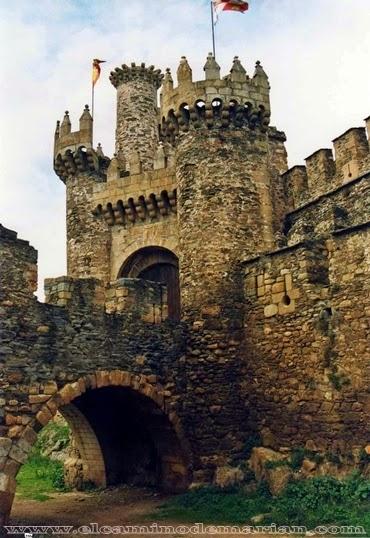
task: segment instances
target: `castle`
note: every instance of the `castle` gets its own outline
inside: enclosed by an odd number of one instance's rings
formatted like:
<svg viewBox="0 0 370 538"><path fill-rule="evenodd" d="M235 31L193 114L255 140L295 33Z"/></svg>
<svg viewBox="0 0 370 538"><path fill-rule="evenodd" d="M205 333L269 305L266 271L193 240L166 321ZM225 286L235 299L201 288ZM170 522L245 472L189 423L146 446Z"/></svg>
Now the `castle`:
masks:
<svg viewBox="0 0 370 538"><path fill-rule="evenodd" d="M210 483L218 469L242 461L247 440L258 437L262 446L285 452L296 446L358 462L370 442L369 295L369 141L364 127L352 128L334 140L335 160L331 149L320 149L306 159L306 165L288 169L284 133L270 125L269 79L258 61L253 76L249 76L237 56L228 75L221 78L217 60L210 53L204 67L205 79L194 83L188 61L183 57L177 70L177 87L168 68L165 73L144 64L121 65L109 77L117 93L116 153L110 158L93 145L93 120L86 105L77 131L72 130L68 111L55 130L54 170L67 187L67 276L45 280L45 304L36 300L37 252L14 232L0 226L1 272L0 303L0 523L8 521L15 490L15 477L35 441L38 431L60 410L72 428L79 456L76 461L84 480L102 486L119 483L156 484L168 490L183 490L193 483Z"/></svg>

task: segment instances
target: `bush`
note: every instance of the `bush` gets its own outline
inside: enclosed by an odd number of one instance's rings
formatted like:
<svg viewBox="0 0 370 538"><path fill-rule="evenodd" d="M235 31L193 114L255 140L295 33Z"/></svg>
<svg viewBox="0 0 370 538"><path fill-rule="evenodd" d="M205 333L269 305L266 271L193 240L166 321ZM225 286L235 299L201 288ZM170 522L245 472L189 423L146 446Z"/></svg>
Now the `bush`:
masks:
<svg viewBox="0 0 370 538"><path fill-rule="evenodd" d="M265 483L261 483L256 493L246 494L240 489L226 493L215 487L206 487L191 491L174 498L160 508L159 517L185 520L195 522L235 524L246 523L252 517L258 514L266 514L264 520L266 524L275 523L279 525L305 525L309 530L318 525L362 525L370 532L370 481L356 474L344 480L338 480L330 476L316 477L290 483L282 495L277 498L272 498Z"/></svg>
<svg viewBox="0 0 370 538"><path fill-rule="evenodd" d="M57 491L67 491L64 480L64 467L62 462L53 460L43 454L44 450L58 443L59 449L66 447L70 439L70 430L67 424L50 422L42 431L30 453L28 460L21 468L18 474L17 479L18 486L17 493L24 497L42 501L47 500L50 493Z"/></svg>

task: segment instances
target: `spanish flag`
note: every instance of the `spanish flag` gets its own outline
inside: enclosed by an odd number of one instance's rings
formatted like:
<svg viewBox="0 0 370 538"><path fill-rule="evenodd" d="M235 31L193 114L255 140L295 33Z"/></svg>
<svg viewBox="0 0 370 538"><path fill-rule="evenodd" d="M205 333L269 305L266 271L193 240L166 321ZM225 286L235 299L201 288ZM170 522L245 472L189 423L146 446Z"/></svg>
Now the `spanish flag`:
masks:
<svg viewBox="0 0 370 538"><path fill-rule="evenodd" d="M243 13L248 10L249 6L247 1L242 0L212 0L213 2L213 6L217 14L218 13L222 11L234 11Z"/></svg>
<svg viewBox="0 0 370 538"><path fill-rule="evenodd" d="M92 83L93 87L94 87L100 76L101 70L100 64L105 62L105 61L97 59L93 59L92 70Z"/></svg>

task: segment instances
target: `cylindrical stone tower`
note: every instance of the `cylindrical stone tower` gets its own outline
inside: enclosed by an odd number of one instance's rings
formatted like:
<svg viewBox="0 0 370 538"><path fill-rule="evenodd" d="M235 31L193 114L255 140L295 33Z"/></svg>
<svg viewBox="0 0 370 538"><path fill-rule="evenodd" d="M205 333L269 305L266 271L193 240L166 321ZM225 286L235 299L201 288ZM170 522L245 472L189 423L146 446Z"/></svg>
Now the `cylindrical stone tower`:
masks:
<svg viewBox="0 0 370 538"><path fill-rule="evenodd" d="M157 91L162 83L163 76L159 70L155 70L154 66L146 67L143 62L139 67L133 62L130 67L124 64L121 68L116 68L109 77L113 85L117 90L117 116L116 139L116 152L119 158L127 162L137 152L141 161L143 170L150 170L153 166L154 155L159 142L158 123Z"/></svg>
<svg viewBox="0 0 370 538"><path fill-rule="evenodd" d="M251 141L244 131L231 131L227 132L196 130L179 137L177 147L177 174L179 194L178 201L180 248L180 269L183 315L185 319L201 319L204 313L214 314L218 321L226 324L225 328L232 328L238 326L237 319L241 319L241 311L243 300L243 290L240 278L240 262L258 253L261 248L262 225L261 202L257 186L254 181L259 164L261 174L265 169L264 159L267 153L266 134L254 135Z"/></svg>
<svg viewBox="0 0 370 538"><path fill-rule="evenodd" d="M183 58L180 65L177 89L167 83L163 88L161 133L163 138L175 147L177 184L180 281L182 318L189 330L184 368L187 384L187 392L183 404L192 420L189 426L188 436L196 456L194 463L194 481L210 481L215 467L232 462L235 457L242 457L244 444L253 429L249 419L249 411L242 388L246 371L244 357L248 356L248 350L243 349L244 316L243 269L242 262L268 249L273 241L273 233L270 186L272 182L274 149L271 143L272 132L269 128L269 101L267 77L259 72L250 80L238 58L234 59L230 75L221 79L219 68L211 54L205 65L206 80L192 84L189 67Z"/></svg>

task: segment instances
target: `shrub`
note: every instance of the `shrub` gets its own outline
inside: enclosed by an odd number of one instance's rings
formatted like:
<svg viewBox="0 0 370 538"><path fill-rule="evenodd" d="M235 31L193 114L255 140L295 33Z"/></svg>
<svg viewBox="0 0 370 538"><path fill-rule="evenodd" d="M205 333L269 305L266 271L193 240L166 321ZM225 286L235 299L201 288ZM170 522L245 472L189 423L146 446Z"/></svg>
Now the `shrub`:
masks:
<svg viewBox="0 0 370 538"><path fill-rule="evenodd" d="M255 493L246 494L242 489L227 492L214 487L206 487L191 491L172 499L160 508L159 514L154 517L179 519L189 521L238 524L249 522L250 518L258 514L265 514L264 523L275 523L279 525L305 525L309 530L318 525L362 525L369 533L370 529L370 480L363 478L357 473L344 480L338 480L330 476L316 477L290 483L280 497L272 498L265 483L261 483Z"/></svg>

